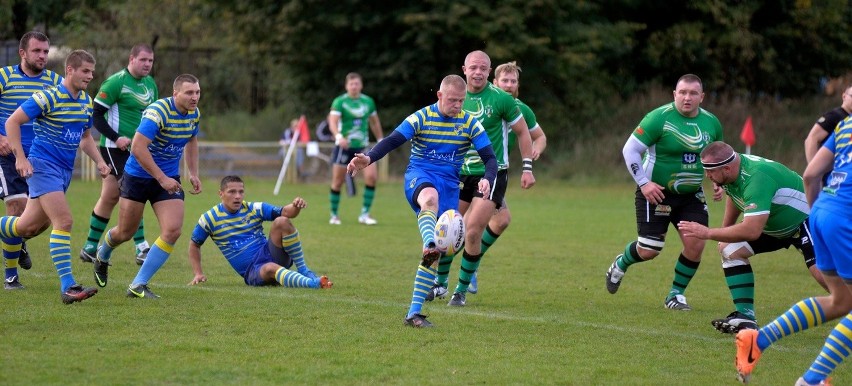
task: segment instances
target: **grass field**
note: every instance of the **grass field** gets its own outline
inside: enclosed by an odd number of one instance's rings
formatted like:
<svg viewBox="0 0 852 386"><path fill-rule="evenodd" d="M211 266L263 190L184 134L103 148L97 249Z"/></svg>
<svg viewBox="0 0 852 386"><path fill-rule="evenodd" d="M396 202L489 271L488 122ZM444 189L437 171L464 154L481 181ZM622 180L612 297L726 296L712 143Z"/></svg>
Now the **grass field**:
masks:
<svg viewBox="0 0 852 386"><path fill-rule="evenodd" d="M333 289L324 291L245 286L210 242L204 246L202 260L209 281L201 286L186 286L193 277L186 254L188 237L199 215L217 202L218 181L205 181L204 194L188 197L184 231L170 259L150 283L160 300L126 299L124 291L138 269L132 259L132 242L121 246L113 256L109 286L85 302L67 306L60 303L57 277L48 257L46 234L28 242L35 267L20 274L26 291L0 291L1 385L70 384L411 384L735 385L733 337L717 333L708 322L733 310L713 243L708 245L703 264L686 294L694 311L680 313L663 308L680 244L673 236L657 261L631 267L617 295L610 295L604 288L604 273L614 257L635 234L631 185L577 186L568 183L542 182L531 191L520 191L514 179L509 195L514 224L483 259L479 295L469 295L466 308L449 308L445 300L426 304L424 311L438 328L423 330L404 328L402 321L411 297L412 281L419 258L419 238L414 217L403 198L399 183L380 185L373 214L380 224L369 228L356 223L361 196L342 200L342 226L328 226L327 184L285 186L280 197L271 196L273 181L247 181L248 199L287 203L297 193L308 200L308 207L296 221L309 264L315 272L326 274L336 283ZM756 274L758 319L764 324L802 298L820 293L796 251L780 251L752 259ZM765 353L752 378L752 385L792 385L819 351L833 323L781 341ZM99 183L74 181L69 192L75 220L72 249L74 274L82 284L93 286L92 267L75 257L85 239L89 214L99 192ZM152 242L158 233L154 216L146 213L147 239ZM846 364L835 373L836 384L852 379ZM711 205L711 222L719 224L723 206ZM459 265L455 262L449 284L454 287Z"/></svg>

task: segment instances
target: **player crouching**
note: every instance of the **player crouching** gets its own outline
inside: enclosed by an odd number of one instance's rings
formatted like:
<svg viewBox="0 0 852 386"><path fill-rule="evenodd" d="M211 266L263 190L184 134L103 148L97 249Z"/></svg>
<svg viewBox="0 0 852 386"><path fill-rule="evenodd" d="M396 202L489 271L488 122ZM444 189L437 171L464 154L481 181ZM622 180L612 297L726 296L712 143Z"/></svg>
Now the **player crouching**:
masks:
<svg viewBox="0 0 852 386"><path fill-rule="evenodd" d="M291 204L282 207L263 202L244 202L245 190L243 181L237 176L226 176L221 180L219 194L222 202L203 214L192 232L188 254L195 276L189 284L194 285L207 280L201 266L201 246L210 236L235 271L242 276L247 285L256 286L279 284L284 287L321 288L331 288L333 284L326 276L317 277L306 265L298 231L290 220L298 216L300 212L307 204L302 198L296 197ZM272 221L268 239L264 234L263 221ZM295 263L296 271L289 270Z"/></svg>

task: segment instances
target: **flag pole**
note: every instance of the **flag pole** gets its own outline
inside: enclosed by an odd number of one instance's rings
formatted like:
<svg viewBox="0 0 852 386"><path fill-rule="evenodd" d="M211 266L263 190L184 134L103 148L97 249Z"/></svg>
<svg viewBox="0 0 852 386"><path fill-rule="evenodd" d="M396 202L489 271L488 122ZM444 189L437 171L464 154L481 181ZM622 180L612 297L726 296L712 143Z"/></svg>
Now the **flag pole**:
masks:
<svg viewBox="0 0 852 386"><path fill-rule="evenodd" d="M283 161L278 177L276 184L273 191L273 195L277 196L279 194L280 188L286 174L292 154L294 150L297 145L300 134L300 130L295 130L285 155Z"/></svg>

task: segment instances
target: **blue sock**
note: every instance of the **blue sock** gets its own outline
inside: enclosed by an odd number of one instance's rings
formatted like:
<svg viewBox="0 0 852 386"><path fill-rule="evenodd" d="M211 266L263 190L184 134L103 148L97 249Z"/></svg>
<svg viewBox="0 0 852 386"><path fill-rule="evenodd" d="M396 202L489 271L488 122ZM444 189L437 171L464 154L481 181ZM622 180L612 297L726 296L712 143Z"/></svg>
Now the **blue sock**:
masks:
<svg viewBox="0 0 852 386"><path fill-rule="evenodd" d="M114 249L118 247L121 243L115 243L112 238L111 232L114 228L105 232L104 237L104 242L99 246L99 250L97 253L97 258L103 262L107 262L111 259L111 255Z"/></svg>
<svg viewBox="0 0 852 386"><path fill-rule="evenodd" d="M822 350L810 367L803 375L804 380L810 384L817 384L826 379L831 372L850 354L849 348L852 347L852 313L840 321L837 326L833 329L826 341Z"/></svg>
<svg viewBox="0 0 852 386"><path fill-rule="evenodd" d="M19 237L12 238L3 238L2 253L5 260L5 278L9 279L18 275L18 261L23 239Z"/></svg>
<svg viewBox="0 0 852 386"><path fill-rule="evenodd" d="M434 242L434 238L435 228L437 220L436 213L430 210L421 210L418 215L417 219L418 223L418 227L420 232L424 247L428 246L429 244Z"/></svg>
<svg viewBox="0 0 852 386"><path fill-rule="evenodd" d="M790 309L770 323L759 330L757 341L758 348L762 351L772 344L784 337L819 325L826 321L824 313L816 298L807 298L793 305Z"/></svg>
<svg viewBox="0 0 852 386"><path fill-rule="evenodd" d="M310 288L319 288L320 284L319 279L314 280L303 275L297 272L291 271L281 266L275 273L275 280L280 284L285 287Z"/></svg>
<svg viewBox="0 0 852 386"><path fill-rule="evenodd" d="M150 280L166 261L173 250L174 245L166 242L159 238L158 237L149 251L148 256L139 271L137 275L132 282L131 286L148 284Z"/></svg>
<svg viewBox="0 0 852 386"><path fill-rule="evenodd" d="M299 232L297 231L292 234L283 236L282 239L282 246L285 252L290 258L297 269L297 272L304 275L311 271L307 266L304 260L304 253L300 241Z"/></svg>
<svg viewBox="0 0 852 386"><path fill-rule="evenodd" d="M419 264L414 281L414 287L411 304L406 318L421 312L425 297L429 292L434 284L437 272L436 270Z"/></svg>
<svg viewBox="0 0 852 386"><path fill-rule="evenodd" d="M64 293L68 288L76 283L72 273L71 260L71 236L70 232L54 229L51 231L49 244L50 254L61 283L61 292Z"/></svg>

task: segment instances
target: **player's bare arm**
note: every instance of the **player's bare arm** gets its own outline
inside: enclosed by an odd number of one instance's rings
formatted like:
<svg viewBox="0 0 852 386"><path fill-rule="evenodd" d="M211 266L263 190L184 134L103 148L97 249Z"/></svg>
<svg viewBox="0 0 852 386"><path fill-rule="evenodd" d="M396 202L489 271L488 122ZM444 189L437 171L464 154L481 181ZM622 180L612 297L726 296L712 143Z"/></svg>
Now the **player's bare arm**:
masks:
<svg viewBox="0 0 852 386"><path fill-rule="evenodd" d="M20 107L7 119L5 126L9 148L8 152L4 154L0 152L0 155L7 155L11 154L15 156L16 160L16 169L21 177L27 178L32 175L32 166L24 155L21 139L21 125L31 120Z"/></svg>
<svg viewBox="0 0 852 386"><path fill-rule="evenodd" d="M188 256L189 261L194 273L194 277L187 285L193 285L208 281L207 280L206 276L203 272L201 264L201 250L199 245L192 241L189 241Z"/></svg>

